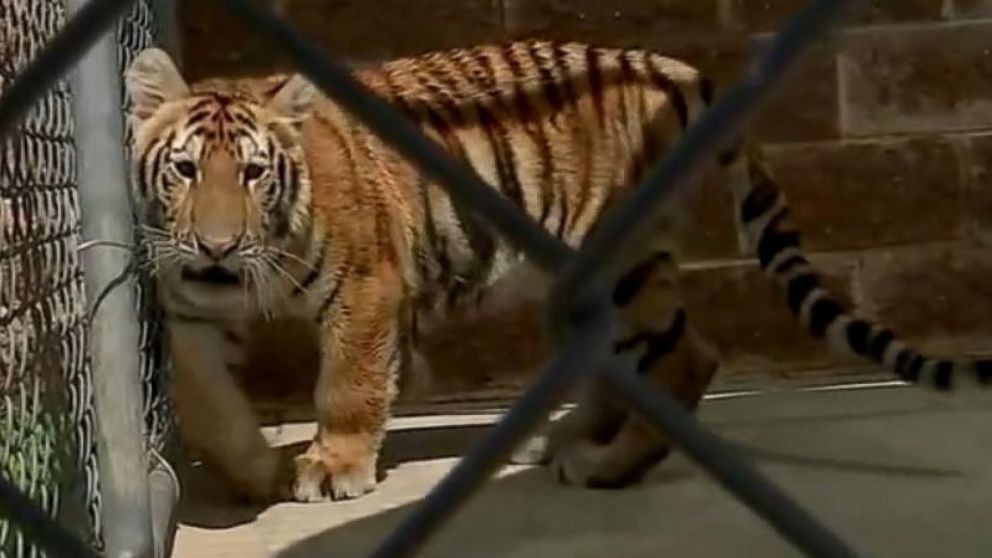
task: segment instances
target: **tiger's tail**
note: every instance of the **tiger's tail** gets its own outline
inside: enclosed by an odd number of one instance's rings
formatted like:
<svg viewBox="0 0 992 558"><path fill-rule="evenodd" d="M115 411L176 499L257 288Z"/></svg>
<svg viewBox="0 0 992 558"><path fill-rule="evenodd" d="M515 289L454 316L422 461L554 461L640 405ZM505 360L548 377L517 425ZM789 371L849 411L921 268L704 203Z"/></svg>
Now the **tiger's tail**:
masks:
<svg viewBox="0 0 992 558"><path fill-rule="evenodd" d="M814 337L825 340L832 350L840 354L867 357L882 365L906 382L923 385L939 390L948 390L967 384L987 386L992 382L992 359L942 359L923 355L897 338L889 328L854 316L848 308L825 288L818 273L801 250L799 232L790 222L790 212L783 194L774 181L762 157L753 146L742 147L723 154L721 161L731 172L737 225L751 252L757 256L762 271L784 291L788 307Z"/></svg>

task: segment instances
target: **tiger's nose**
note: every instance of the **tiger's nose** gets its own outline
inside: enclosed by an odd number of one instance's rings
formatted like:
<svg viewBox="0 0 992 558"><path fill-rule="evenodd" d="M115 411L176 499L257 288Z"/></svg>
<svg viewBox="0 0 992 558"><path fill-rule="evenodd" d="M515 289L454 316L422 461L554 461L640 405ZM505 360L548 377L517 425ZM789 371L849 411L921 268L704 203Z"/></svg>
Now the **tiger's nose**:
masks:
<svg viewBox="0 0 992 558"><path fill-rule="evenodd" d="M229 255L236 249L240 242L240 236L234 236L223 238L197 236L196 241L199 251L205 255L216 261L220 261Z"/></svg>

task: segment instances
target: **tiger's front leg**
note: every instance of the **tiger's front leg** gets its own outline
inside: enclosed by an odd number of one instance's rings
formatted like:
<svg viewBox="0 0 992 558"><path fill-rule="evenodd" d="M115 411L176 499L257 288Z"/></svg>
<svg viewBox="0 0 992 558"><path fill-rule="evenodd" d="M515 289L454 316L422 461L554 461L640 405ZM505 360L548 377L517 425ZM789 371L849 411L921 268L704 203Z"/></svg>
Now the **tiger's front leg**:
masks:
<svg viewBox="0 0 992 558"><path fill-rule="evenodd" d="M335 500L358 498L376 487L377 458L384 437L391 404L395 396L395 380L400 366L398 297L391 294L396 291L375 280L370 279L346 287L321 316L321 369L314 393L318 424L318 430L308 450L296 458L296 476L292 492L298 501L313 502L331 498Z"/></svg>

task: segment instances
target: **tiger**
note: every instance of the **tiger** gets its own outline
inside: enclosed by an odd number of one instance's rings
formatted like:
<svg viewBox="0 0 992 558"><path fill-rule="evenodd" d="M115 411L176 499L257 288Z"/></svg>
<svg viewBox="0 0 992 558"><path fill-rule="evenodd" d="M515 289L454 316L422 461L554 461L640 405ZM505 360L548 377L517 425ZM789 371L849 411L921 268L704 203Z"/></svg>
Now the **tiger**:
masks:
<svg viewBox="0 0 992 558"><path fill-rule="evenodd" d="M142 51L125 71L132 139L132 191L146 257L155 271L175 374L173 390L181 438L245 497L264 502L286 499L304 502L353 499L373 491L382 479L377 469L387 424L407 373L423 365L417 339L456 308L482 308L494 293L539 289L532 261L299 72L186 82L167 53L154 47ZM650 50L537 39L519 39L411 55L351 69L351 75L557 239L575 248L714 103L715 84L691 64ZM734 204L734 220L744 244L804 328L838 352L875 360L904 380L944 391L962 382L989 384L991 361L928 358L896 338L890 328L857 317L823 286L819 273L803 252L787 203L755 141L741 131L726 142L707 168L726 183ZM657 220L647 241L617 248L624 270L609 287L609 301L617 323L607 342L614 353L635 363L637 374L694 412L719 365L715 349L689 319L678 288L679 245L692 218L678 199ZM547 451L537 459L563 484L589 488L622 488L635 483L670 453L672 441L594 381L576 395L576 407L550 424ZM236 374L255 347L269 343L266 328L313 341L313 362L287 353L282 366L313 366L316 430L305 451L285 459L267 443Z"/></svg>

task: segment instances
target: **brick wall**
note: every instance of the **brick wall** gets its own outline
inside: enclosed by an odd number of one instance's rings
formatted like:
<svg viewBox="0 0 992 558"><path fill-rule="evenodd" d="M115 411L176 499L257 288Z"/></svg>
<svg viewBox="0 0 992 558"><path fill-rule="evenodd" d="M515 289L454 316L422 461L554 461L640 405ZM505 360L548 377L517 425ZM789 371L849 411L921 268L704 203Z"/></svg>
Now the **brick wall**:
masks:
<svg viewBox="0 0 992 558"><path fill-rule="evenodd" d="M754 133L760 138L797 213L808 246L831 280L865 315L890 322L899 333L928 350L953 353L990 352L992 344L992 255L980 244L992 231L992 45L992 2L985 0L874 0L855 10L833 49L820 48L808 56L752 124ZM382 0L274 0L306 34L340 56L362 61L476 42L531 35L656 48L699 64L723 84L734 77L750 49L761 48L786 16L804 3L797 0ZM723 380L764 375L832 375L864 370L855 363L830 356L798 329L777 296L738 251L729 213L729 195L708 183L697 198L698 229L687 245L693 263L686 279L688 303L696 320L722 350L725 365ZM527 379L541 352L534 333L540 320L528 306L496 323L461 320L429 341L429 354L440 375L438 394L511 390ZM185 0L185 61L188 74L251 73L287 65L277 52L238 26L211 0Z"/></svg>

